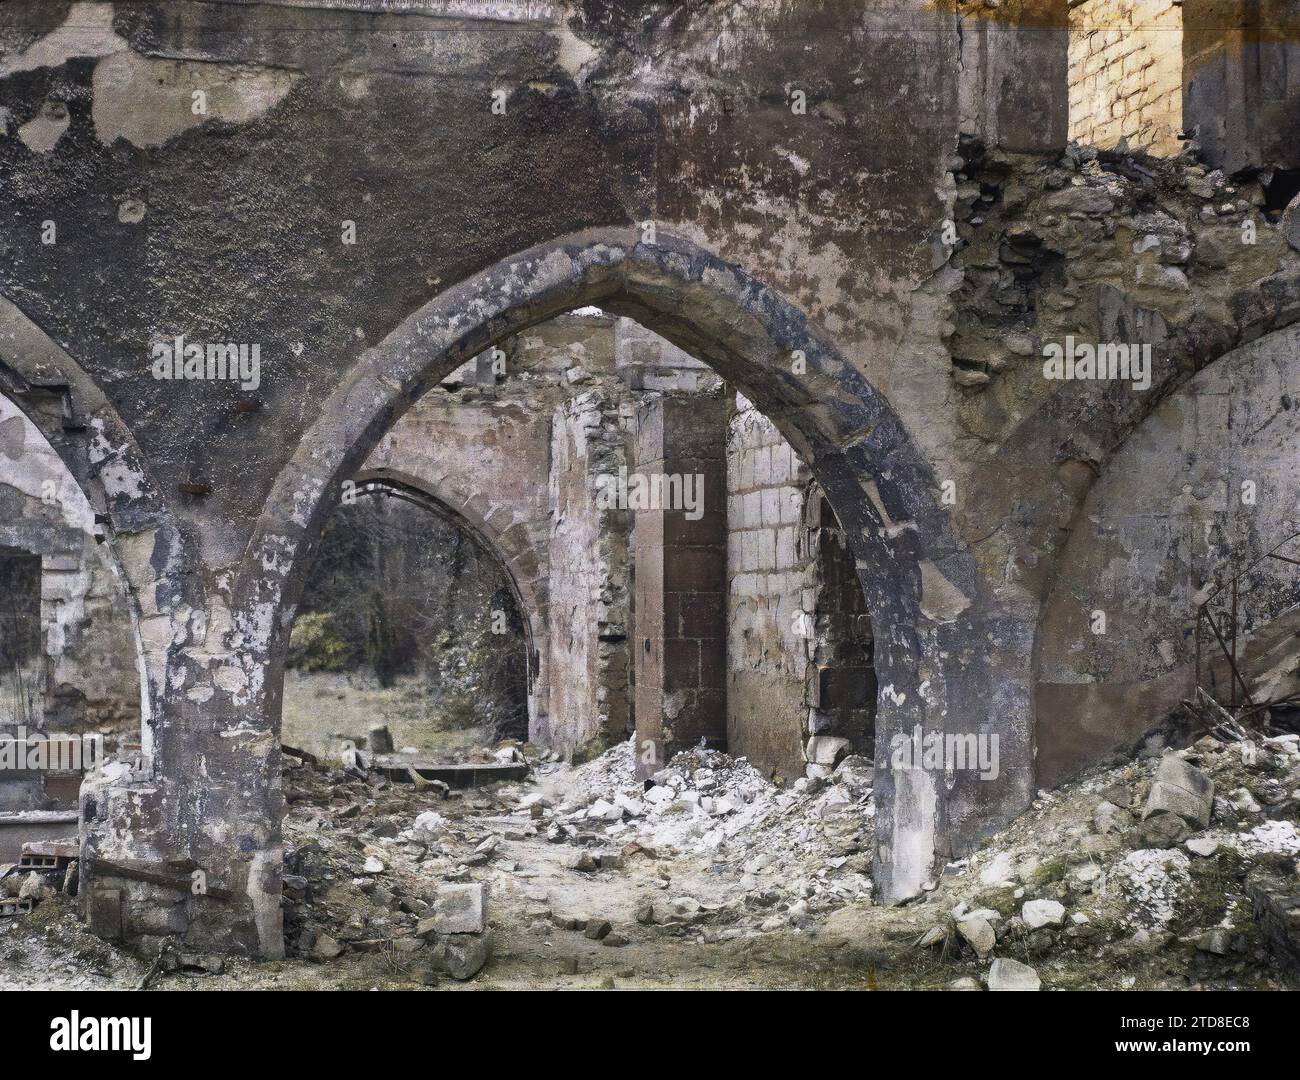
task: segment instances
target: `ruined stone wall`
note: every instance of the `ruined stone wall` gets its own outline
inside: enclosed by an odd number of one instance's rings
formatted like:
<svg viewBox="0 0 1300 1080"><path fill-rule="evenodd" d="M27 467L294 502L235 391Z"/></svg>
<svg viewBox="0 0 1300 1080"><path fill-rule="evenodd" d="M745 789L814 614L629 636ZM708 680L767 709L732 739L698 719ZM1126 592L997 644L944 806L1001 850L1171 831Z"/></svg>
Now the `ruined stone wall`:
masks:
<svg viewBox="0 0 1300 1080"><path fill-rule="evenodd" d="M227 908L188 898L179 919L191 942L276 955L280 942L278 675L299 573L335 497L402 412L469 357L559 311L586 303L638 317L707 361L770 416L818 475L862 566L882 687L877 747L914 728L1001 736L1003 767L996 782L902 771L877 778L880 896L905 896L1033 797L1032 710L1037 618L1091 479L1144 415L1206 359L1294 315L1295 260L1261 218L1257 248L1239 241L1257 203L1207 164L1182 189L1156 165L1061 156L1063 81L1039 58L1065 58L1061 28L1012 26L1004 5L848 2L589 3L503 14L499 4L465 6L458 21L363 1L329 9L272 3L6 4L0 7L4 109L0 154L6 233L1 275L5 378L95 498L131 583L145 649L146 768L85 792L85 853L153 863L192 858L239 898ZM1045 381L1038 349L1067 335L1149 341L1167 352L1149 393ZM259 344L264 368L259 386L155 379L149 353L161 334ZM87 882L87 894L135 887L110 877ZM528 523L512 519L517 554L526 561ZM439 139L413 139L436 112Z"/></svg>
<svg viewBox="0 0 1300 1080"><path fill-rule="evenodd" d="M548 742L565 755L585 757L631 734L630 666L627 643L630 618L630 510L602 503L599 477L615 477L627 464L624 418L620 413L621 396L594 387L558 408L554 414L550 484L553 525L549 545L551 676Z"/></svg>
<svg viewBox="0 0 1300 1080"><path fill-rule="evenodd" d="M1184 126L1195 135L1206 164L1230 173L1249 168L1300 169L1300 4L1295 0L1260 0L1247 4L1237 0L1183 0Z"/></svg>
<svg viewBox="0 0 1300 1080"><path fill-rule="evenodd" d="M140 694L134 632L121 582L96 539L94 513L60 459L34 425L9 400L0 397L0 547L40 556L39 605L43 661L34 669L39 681L30 690L30 709L14 714L12 686L0 687L0 722L32 723L49 730L105 732L137 742L140 722ZM0 605L20 601L18 597L0 596Z"/></svg>
<svg viewBox="0 0 1300 1080"><path fill-rule="evenodd" d="M614 376L614 320L606 315L554 319L469 362L438 388L425 395L377 446L358 476L379 476L416 486L465 516L500 554L519 589L531 637L530 736L567 753L589 739L622 736L627 725L626 662L617 656L616 638L626 621L626 526L598 512L591 475L619 467L623 436L619 407L624 384Z"/></svg>
<svg viewBox="0 0 1300 1080"><path fill-rule="evenodd" d="M959 124L960 24L927 0L838 4L724 0L706 5L587 3L509 11L496 4L400 8L361 0L329 9L276 3L4 4L5 133L0 145L8 239L0 288L51 347L12 358L84 480L98 492L143 615L152 782L131 779L88 801L87 850L150 861L192 857L233 889L240 903L222 914L190 903L196 921L272 956L279 944L279 773L275 733L281 661L301 566L339 490L388 427L433 383L496 340L575 304L622 301L621 313L656 317L676 344L696 348L779 421L812 462L843 479L833 494L851 537L883 567L870 602L896 613L897 633L880 655L897 670L896 722L909 725L927 707L912 684L922 652L947 665L940 629L917 621L918 560L968 598L979 594L973 563L949 542L926 488L927 460L966 461L932 402L948 387L948 284L938 232L951 206L950 163ZM260 385L154 379L150 348L175 333L194 341L258 344L264 368ZM929 875L930 823L916 844L885 844L882 866L906 855L908 888ZM873 471L882 508L917 531L885 538L854 474ZM983 675L962 667L952 696L933 705L962 718L966 696L987 697ZM1044 113L1006 107L997 119L1008 140ZM785 378L795 349L812 360L806 381ZM60 427L57 385L68 385L73 425ZM405 136L426 129L432 109L440 119L436 142ZM927 779L908 801L933 806ZM238 841L214 823L240 823ZM653 244L639 225L658 222Z"/></svg>
<svg viewBox="0 0 1300 1080"><path fill-rule="evenodd" d="M1238 604L1240 665L1259 702L1284 697L1298 690L1295 638L1300 622L1300 573L1294 564L1262 556L1300 531L1300 329L1291 326L1231 352L1201 372L1151 414L1106 467L1091 491L1061 561L1061 569L1044 616L1038 701L1039 761L1043 783L1054 783L1109 752L1128 748L1179 711L1180 700L1193 698L1197 608L1218 584L1253 566L1241 584ZM1223 704L1230 703L1229 671L1209 628L1200 629L1205 684ZM1231 594L1222 591L1210 608L1225 637L1231 634ZM1278 553L1295 560L1300 543L1293 541Z"/></svg>
<svg viewBox="0 0 1300 1080"><path fill-rule="evenodd" d="M804 531L810 559L814 564L815 602L811 613L810 650L813 668L809 682L806 734L805 751L810 775L823 775L841 753L852 753L873 758L879 685L874 666L875 631L863 596L849 539L820 487L814 486L804 505Z"/></svg>
<svg viewBox="0 0 1300 1080"><path fill-rule="evenodd" d="M1082 0L1071 5L1069 44L1069 139L1109 150L1124 140L1132 150L1142 149L1154 154L1176 154L1181 147L1183 74L1182 59L1182 6L1174 0Z"/></svg>
<svg viewBox="0 0 1300 1080"><path fill-rule="evenodd" d="M871 662L873 636L854 559L828 501L806 465L769 420L741 396L729 424L727 453L728 581L727 608L727 691L728 745L731 753L748 757L756 766L783 776L825 775L837 756L850 750L872 756L877 685Z"/></svg>
<svg viewBox="0 0 1300 1080"><path fill-rule="evenodd" d="M693 511L664 499L635 513L633 531L635 573L633 650L639 769L650 776L677 752L701 743L717 748L725 747L728 733L725 678L726 516L726 399L720 396L685 395L649 399L638 404L633 457L636 475L653 483L657 477L691 482L700 497Z"/></svg>

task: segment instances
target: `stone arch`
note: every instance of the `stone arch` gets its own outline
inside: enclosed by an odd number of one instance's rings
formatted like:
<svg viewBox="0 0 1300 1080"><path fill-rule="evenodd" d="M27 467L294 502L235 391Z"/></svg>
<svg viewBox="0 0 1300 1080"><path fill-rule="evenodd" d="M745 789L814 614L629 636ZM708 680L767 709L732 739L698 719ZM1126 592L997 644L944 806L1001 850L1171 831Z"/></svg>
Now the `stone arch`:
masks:
<svg viewBox="0 0 1300 1080"><path fill-rule="evenodd" d="M158 703L165 686L169 647L177 640L177 601L193 594L192 576L182 572L186 564L184 539L153 480L143 453L116 409L86 370L8 299L0 295L0 391L25 414L57 454L95 513L96 522L103 530L108 559L124 583L140 677L143 760L146 775L154 764Z"/></svg>
<svg viewBox="0 0 1300 1080"><path fill-rule="evenodd" d="M0 634L0 650L7 662L0 674L0 723L19 711L51 731L111 730L131 743L138 742L141 726L137 636L130 620L126 586L88 500L46 438L8 397L0 395L0 552L15 575L16 597L0 585L0 624L23 609L22 595L29 597L25 614L27 651L21 668L13 666L17 658Z"/></svg>
<svg viewBox="0 0 1300 1080"><path fill-rule="evenodd" d="M594 304L632 317L713 367L770 417L820 480L851 540L873 624L878 628L877 669L882 689L877 728L877 760L887 759L895 736L962 731L1000 738L999 776L932 775L921 769L881 770L877 879L886 897L916 893L938 856L961 851L1026 804L1033 789L1029 758L1029 688L1016 660L1027 632L983 593L976 566L936 502L930 470L888 402L803 314L763 284L702 248L660 231L656 244L643 243L632 228L608 228L571 235L528 249L450 288L417 311L361 359L329 400L278 478L256 529L236 592L241 608L278 612L291 608L301 584L302 556L338 496L339 483L357 470L380 437L413 402L461 363L510 335L569 309ZM286 620L272 615L266 684L273 695L282 665ZM993 642L989 650L975 653L959 645L975 634Z"/></svg>
<svg viewBox="0 0 1300 1080"><path fill-rule="evenodd" d="M1099 339L1150 343L1155 359L1151 388L1140 394L1110 392L1108 382L1064 382L1005 439L991 458L976 469L967 487L982 493L955 518L958 532L972 544L998 536L1008 546L985 557L1014 566L1017 593L1005 601L1019 612L1019 622L1032 628L1025 646L1034 683L1036 724L1041 727L1040 711L1057 708L1041 691L1042 655L1050 605L1076 536L1098 527L1085 511L1094 486L1144 423L1207 368L1231 353L1300 320L1300 273L1288 267L1233 292L1223 310L1194 310L1183 321L1170 325L1159 312L1140 307L1131 296L1110 285L1099 286L1096 298ZM1048 768L1041 778L1050 784L1063 778L1067 773Z"/></svg>
<svg viewBox="0 0 1300 1080"><path fill-rule="evenodd" d="M1151 729L1165 724L1193 689L1195 607L1214 583L1241 570L1300 527L1300 459L1293 451L1300 433L1300 325L1278 328L1214 356L1203 349L1195 375L1167 394L1106 460L1086 494L1045 600L1036 668L1040 744L1044 782L1057 783L1108 752L1128 748ZM1257 675L1286 657L1300 614L1279 608L1243 653L1243 664ZM1282 608L1289 602L1282 577L1263 570L1259 584L1273 589ZM1105 634L1094 633L1088 621L1095 611L1109 612ZM1254 483L1253 504L1242 501L1239 484Z"/></svg>
<svg viewBox="0 0 1300 1080"><path fill-rule="evenodd" d="M353 477L358 494L383 491L416 504L475 536L496 558L510 584L525 627L528 664L528 704L530 731L540 703L545 700L547 643L549 630L546 601L547 585L538 568L536 559L527 559L530 550L513 528L514 520L506 520L504 508L497 506L489 492L478 490L463 477L449 476L435 481L386 467L367 467Z"/></svg>

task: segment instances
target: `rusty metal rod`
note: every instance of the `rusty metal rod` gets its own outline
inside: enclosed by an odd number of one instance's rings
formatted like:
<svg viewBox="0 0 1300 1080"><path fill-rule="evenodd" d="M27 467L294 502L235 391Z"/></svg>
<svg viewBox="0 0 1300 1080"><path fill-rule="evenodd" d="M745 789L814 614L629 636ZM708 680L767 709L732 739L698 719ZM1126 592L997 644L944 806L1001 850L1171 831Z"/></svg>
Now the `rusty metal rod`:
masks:
<svg viewBox="0 0 1300 1080"><path fill-rule="evenodd" d="M1235 685L1239 682L1247 702L1253 706L1255 704L1237 668L1231 652L1211 614L1206 611L1206 618L1230 666L1232 674L1235 678L1233 699L1235 708Z"/></svg>

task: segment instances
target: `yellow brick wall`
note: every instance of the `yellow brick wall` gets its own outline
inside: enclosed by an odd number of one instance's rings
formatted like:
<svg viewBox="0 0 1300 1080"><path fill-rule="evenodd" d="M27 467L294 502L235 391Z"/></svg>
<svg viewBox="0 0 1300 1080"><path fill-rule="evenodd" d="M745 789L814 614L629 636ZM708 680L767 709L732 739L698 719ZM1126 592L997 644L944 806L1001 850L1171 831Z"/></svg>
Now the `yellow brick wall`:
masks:
<svg viewBox="0 0 1300 1080"><path fill-rule="evenodd" d="M1181 145L1177 138L1182 126L1182 7L1173 0L1086 0L1071 7L1069 45L1069 138L1102 148L1112 148L1125 138L1131 150L1143 149L1155 155L1176 155Z"/></svg>

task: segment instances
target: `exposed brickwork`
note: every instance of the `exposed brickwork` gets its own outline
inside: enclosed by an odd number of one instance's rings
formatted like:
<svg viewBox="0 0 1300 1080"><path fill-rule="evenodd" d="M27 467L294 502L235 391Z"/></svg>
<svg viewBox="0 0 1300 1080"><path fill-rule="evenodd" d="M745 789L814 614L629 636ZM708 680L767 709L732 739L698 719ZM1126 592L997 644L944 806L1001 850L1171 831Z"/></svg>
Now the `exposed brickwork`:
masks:
<svg viewBox="0 0 1300 1080"><path fill-rule="evenodd" d="M855 751L871 754L876 686L871 664L871 627L851 553L828 502L803 462L772 423L740 398L728 434L728 488L727 707L729 748L762 768L791 778L806 774L805 748L811 735L848 737Z"/></svg>
<svg viewBox="0 0 1300 1080"><path fill-rule="evenodd" d="M1173 0L1085 0L1072 6L1070 17L1069 54L1069 139L1102 148L1113 148L1125 139L1130 149L1143 149L1158 155L1176 154L1181 148L1183 72L1182 47L1182 7Z"/></svg>
<svg viewBox="0 0 1300 1080"><path fill-rule="evenodd" d="M803 747L806 722L816 570L803 529L804 504L811 480L809 471L770 421L743 402L730 424L728 443L728 560L727 723L730 749L788 777L804 775Z"/></svg>

